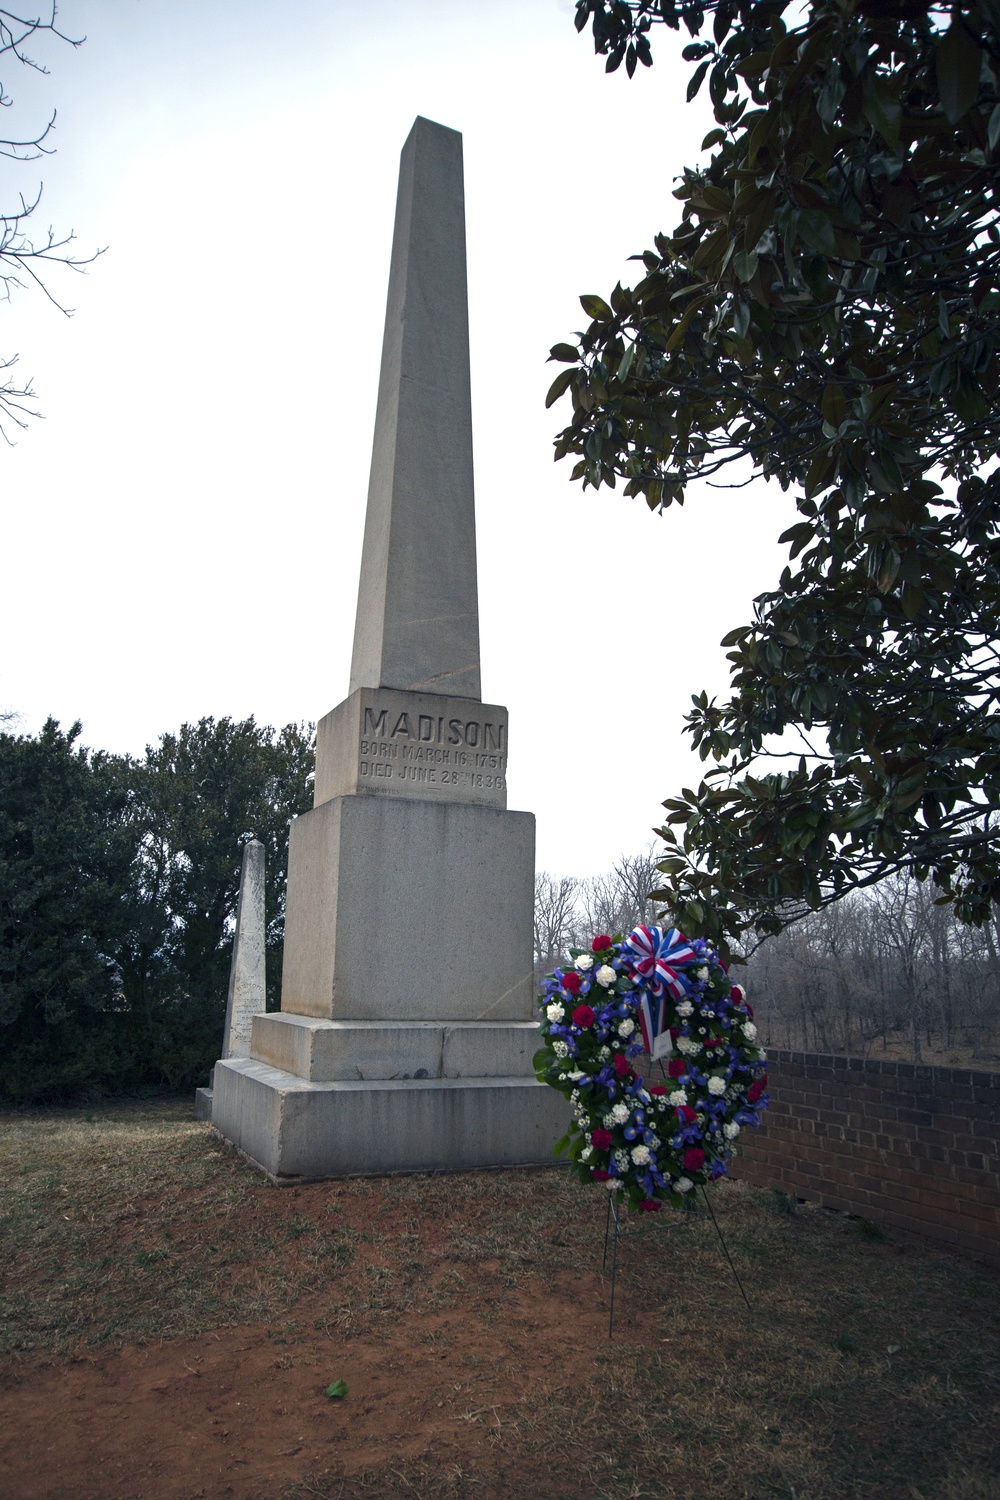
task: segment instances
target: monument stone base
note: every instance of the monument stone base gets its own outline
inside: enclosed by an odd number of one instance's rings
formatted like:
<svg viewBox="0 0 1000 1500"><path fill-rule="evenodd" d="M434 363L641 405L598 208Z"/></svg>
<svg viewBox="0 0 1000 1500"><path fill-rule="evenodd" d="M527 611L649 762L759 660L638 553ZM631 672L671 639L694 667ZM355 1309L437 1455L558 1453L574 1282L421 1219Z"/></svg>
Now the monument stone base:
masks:
<svg viewBox="0 0 1000 1500"><path fill-rule="evenodd" d="M552 1164L554 1144L570 1122L566 1099L532 1077L436 1078L316 1082L250 1058L232 1058L215 1065L212 1120L214 1128L279 1185L340 1176Z"/></svg>

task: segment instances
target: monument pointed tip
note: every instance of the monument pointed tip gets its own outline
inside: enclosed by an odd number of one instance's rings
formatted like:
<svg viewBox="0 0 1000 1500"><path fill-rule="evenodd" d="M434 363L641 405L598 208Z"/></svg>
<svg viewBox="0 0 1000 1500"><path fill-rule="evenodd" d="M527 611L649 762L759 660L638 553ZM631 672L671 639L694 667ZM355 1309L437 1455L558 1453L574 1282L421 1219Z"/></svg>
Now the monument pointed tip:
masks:
<svg viewBox="0 0 1000 1500"><path fill-rule="evenodd" d="M434 130L445 131L452 135L461 136L461 132L454 128L437 121L432 120L428 117L417 115L414 120L410 135L414 134L419 128L428 127Z"/></svg>

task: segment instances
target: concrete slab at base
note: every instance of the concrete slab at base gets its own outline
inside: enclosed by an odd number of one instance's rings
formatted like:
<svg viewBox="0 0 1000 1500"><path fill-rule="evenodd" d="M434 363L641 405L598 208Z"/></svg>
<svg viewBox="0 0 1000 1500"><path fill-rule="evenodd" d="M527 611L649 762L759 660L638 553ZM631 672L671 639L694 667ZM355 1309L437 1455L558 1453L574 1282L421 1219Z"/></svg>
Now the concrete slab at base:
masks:
<svg viewBox="0 0 1000 1500"><path fill-rule="evenodd" d="M200 1120L212 1120L213 1093L211 1088L200 1087L195 1092L195 1119Z"/></svg>
<svg viewBox="0 0 1000 1500"><path fill-rule="evenodd" d="M534 1077L532 1059L539 1046L538 1022L329 1021L286 1013L271 1012L253 1017L251 1058L315 1082L435 1078Z"/></svg>
<svg viewBox="0 0 1000 1500"><path fill-rule="evenodd" d="M273 1179L338 1177L343 1175L552 1164L554 1146L570 1121L568 1101L534 1078L444 1079L318 1083L249 1059L236 1058L216 1064L212 1125Z"/></svg>

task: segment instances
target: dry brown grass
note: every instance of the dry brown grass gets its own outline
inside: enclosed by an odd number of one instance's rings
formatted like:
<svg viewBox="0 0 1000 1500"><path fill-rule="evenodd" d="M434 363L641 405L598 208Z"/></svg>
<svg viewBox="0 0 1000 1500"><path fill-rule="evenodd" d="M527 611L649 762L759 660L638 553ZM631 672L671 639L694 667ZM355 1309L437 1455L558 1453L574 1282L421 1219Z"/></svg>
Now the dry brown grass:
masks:
<svg viewBox="0 0 1000 1500"><path fill-rule="evenodd" d="M407 1357L449 1350L458 1446L409 1457L386 1446L374 1463L361 1451L260 1493L262 1500L379 1496L581 1497L585 1500L761 1500L776 1495L791 1500L983 1500L998 1495L1000 1366L995 1275L939 1252L897 1246L863 1224L735 1183L716 1189L715 1209L754 1306L749 1313L738 1296L707 1215L657 1216L628 1223L620 1248L620 1321L609 1345L604 1320L608 1284L599 1275L603 1204L559 1170L352 1181L293 1190L271 1189L191 1119L186 1105L5 1119L2 1132L2 1313L7 1349L57 1354L254 1324L279 1369L313 1347L358 1348L382 1341L405 1390Z"/></svg>

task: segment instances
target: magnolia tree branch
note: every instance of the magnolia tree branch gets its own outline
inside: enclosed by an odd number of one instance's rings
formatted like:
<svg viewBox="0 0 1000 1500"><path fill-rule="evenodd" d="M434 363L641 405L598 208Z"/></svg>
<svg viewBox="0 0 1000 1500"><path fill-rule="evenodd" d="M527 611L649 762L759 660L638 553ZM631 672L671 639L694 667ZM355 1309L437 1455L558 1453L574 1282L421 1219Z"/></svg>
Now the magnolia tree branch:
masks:
<svg viewBox="0 0 1000 1500"><path fill-rule="evenodd" d="M703 141L703 159L678 179L681 220L643 251L632 283L580 298L589 325L551 353L560 366L547 401L573 405L554 446L585 486L622 487L658 513L683 500L691 482L743 465L792 493L801 519L778 539L790 549L777 586L755 600L752 622L726 636L731 696L721 703L698 694L686 726L702 759L714 763L701 786L669 800L661 897L684 928L725 948L900 869L931 877L960 922L990 923L1000 894L1000 847L982 810L1000 804L1000 689L994 644L1000 635L1000 301L1000 201L994 191L1000 158L1000 6L993 0L948 5L876 0L578 0L575 17L611 70L652 65L651 36L675 33L693 70L687 98L707 88L716 124ZM787 730L802 734L811 758L784 759Z"/></svg>

